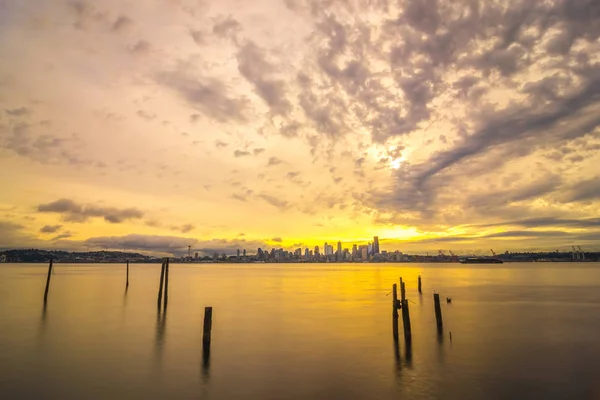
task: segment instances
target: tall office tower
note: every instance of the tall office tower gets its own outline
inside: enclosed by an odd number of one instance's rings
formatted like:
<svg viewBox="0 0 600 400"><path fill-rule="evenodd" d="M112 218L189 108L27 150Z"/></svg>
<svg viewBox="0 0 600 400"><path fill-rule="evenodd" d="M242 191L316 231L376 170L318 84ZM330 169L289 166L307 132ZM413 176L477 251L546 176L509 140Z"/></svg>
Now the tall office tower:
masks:
<svg viewBox="0 0 600 400"><path fill-rule="evenodd" d="M378 236L374 236L373 249L373 254L378 254L380 253L379 242Z"/></svg>
<svg viewBox="0 0 600 400"><path fill-rule="evenodd" d="M341 241L338 241L337 246L337 254L341 256L342 252L342 245Z"/></svg>
<svg viewBox="0 0 600 400"><path fill-rule="evenodd" d="M373 247L372 243L368 243L367 248L368 254L369 256L373 254Z"/></svg>
<svg viewBox="0 0 600 400"><path fill-rule="evenodd" d="M309 249L307 248L305 248L305 253L304 255L305 259L309 259L310 253L309 254Z"/></svg>
<svg viewBox="0 0 600 400"><path fill-rule="evenodd" d="M368 246L361 246L361 258L364 260L368 260Z"/></svg>
<svg viewBox="0 0 600 400"><path fill-rule="evenodd" d="M357 246L356 244L353 244L352 251L352 258L356 258L358 257L358 253Z"/></svg>
<svg viewBox="0 0 600 400"><path fill-rule="evenodd" d="M320 246L315 246L314 251L315 256L318 256L316 257L320 256L319 247Z"/></svg>
<svg viewBox="0 0 600 400"><path fill-rule="evenodd" d="M244 249L243 252L243 257L246 257L246 249Z"/></svg>
<svg viewBox="0 0 600 400"><path fill-rule="evenodd" d="M239 259L240 255L240 249L237 249L237 256Z"/></svg>

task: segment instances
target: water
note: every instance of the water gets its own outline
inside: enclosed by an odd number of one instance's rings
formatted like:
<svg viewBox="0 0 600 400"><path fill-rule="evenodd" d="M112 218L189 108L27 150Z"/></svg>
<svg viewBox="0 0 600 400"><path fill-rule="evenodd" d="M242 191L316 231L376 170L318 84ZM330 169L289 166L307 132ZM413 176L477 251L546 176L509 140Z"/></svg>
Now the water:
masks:
<svg viewBox="0 0 600 400"><path fill-rule="evenodd" d="M165 316L157 316L156 299L160 273L160 265L131 265L129 290L125 291L125 265L55 265L47 308L42 308L47 265L0 264L0 398L80 398L91 399L124 398L281 399L513 399L517 398L572 399L600 398L600 289L600 264L518 263L498 265L423 264L199 265L171 265L168 311ZM407 283L413 339L411 352L404 344L400 321L400 345L395 348L391 328L391 287L401 275ZM202 327L204 306L214 306L212 347L209 359L202 361ZM443 303L444 336L436 335L432 290L453 298L452 304ZM423 277L423 296L416 292L417 275Z"/></svg>

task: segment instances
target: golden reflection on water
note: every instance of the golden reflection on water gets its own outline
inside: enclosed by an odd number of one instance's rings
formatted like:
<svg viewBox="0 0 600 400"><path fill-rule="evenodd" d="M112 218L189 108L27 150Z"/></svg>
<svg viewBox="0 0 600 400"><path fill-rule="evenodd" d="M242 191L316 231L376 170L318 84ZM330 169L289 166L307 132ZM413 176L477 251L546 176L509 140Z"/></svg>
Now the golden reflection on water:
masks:
<svg viewBox="0 0 600 400"><path fill-rule="evenodd" d="M594 385L586 368L600 367L600 349L595 334L600 327L599 296L594 285L600 285L599 269L570 267L571 274L564 280L560 269L525 266L477 267L418 265L171 265L168 313L158 312L155 305L161 265L130 265L130 286L124 290L125 265L56 265L46 309L42 304L46 266L7 265L0 269L0 301L11 306L0 309L0 387L13 391L8 398L37 396L35 390L44 390L49 397L105 398L110 397L149 397L270 398L398 398L474 398L508 390L497 385L500 379L529 379L536 385L553 389L548 398L566 393L581 394ZM401 277L406 284L412 327L412 345L405 344L400 321L398 342L393 341L391 286ZM203 307L214 306L212 342L210 352L202 347ZM432 292L441 293L444 328L440 335L436 329ZM558 386L551 378L563 375L575 382L571 387ZM567 363L549 368L557 352ZM23 380L39 382L37 389L22 385ZM417 292L418 275L423 277L423 294ZM565 365L581 365L575 375ZM568 343L573 353L560 350ZM452 305L445 302L445 297L453 297Z"/></svg>

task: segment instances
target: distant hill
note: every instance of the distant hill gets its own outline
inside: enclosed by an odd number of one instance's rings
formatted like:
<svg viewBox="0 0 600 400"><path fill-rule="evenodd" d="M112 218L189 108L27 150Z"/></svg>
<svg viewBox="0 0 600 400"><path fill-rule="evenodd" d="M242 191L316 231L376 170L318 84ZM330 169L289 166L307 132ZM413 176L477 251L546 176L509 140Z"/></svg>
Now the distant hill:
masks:
<svg viewBox="0 0 600 400"><path fill-rule="evenodd" d="M55 250L27 249L15 249L13 250L0 251L0 261L17 263L19 262L30 263L47 262L52 258L55 262L72 263L107 263L124 262L129 261L133 263L150 262L157 262L159 258L142 254L116 251L69 252L65 251Z"/></svg>

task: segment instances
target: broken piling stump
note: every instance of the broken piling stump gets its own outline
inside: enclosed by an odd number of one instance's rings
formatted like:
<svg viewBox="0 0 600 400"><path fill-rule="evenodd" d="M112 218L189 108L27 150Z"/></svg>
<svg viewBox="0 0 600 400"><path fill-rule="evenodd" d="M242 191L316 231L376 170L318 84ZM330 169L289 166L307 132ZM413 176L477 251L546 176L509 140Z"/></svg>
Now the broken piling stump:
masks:
<svg viewBox="0 0 600 400"><path fill-rule="evenodd" d="M438 331L439 332L441 332L443 328L442 314L441 309L439 295L440 294L434 293L433 298L434 296L434 302L436 318L436 323Z"/></svg>
<svg viewBox="0 0 600 400"><path fill-rule="evenodd" d="M405 340L408 343L412 342L411 341L411 326L409 310L408 300L403 300L402 303L402 307L401 309L402 313L403 325Z"/></svg>

